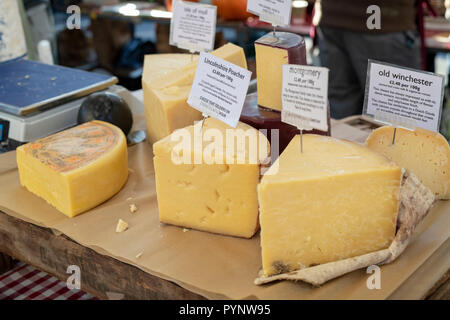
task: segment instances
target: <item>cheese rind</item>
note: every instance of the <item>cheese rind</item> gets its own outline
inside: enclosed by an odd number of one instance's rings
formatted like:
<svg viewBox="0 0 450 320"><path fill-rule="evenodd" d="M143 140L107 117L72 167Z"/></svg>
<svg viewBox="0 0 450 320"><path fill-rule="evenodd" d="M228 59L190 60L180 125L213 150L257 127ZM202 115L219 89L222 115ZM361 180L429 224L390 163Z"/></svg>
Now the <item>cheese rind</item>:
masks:
<svg viewBox="0 0 450 320"><path fill-rule="evenodd" d="M362 146L328 137L313 135L303 135L304 153L300 152L300 136L295 137L280 157L264 175L258 187L260 210L261 239L263 266L264 274L267 276L352 257L387 248L394 238L399 199L401 172L400 168L382 156Z"/></svg>
<svg viewBox="0 0 450 320"><path fill-rule="evenodd" d="M449 143L441 134L419 128L414 131L398 128L396 134L395 143L392 144L394 132L394 127L385 126L374 130L368 138L366 142L367 147L382 154L396 163L400 166L416 174L423 184L429 188L439 199L450 199L450 150Z"/></svg>
<svg viewBox="0 0 450 320"><path fill-rule="evenodd" d="M146 117L148 137L148 142L152 144L161 139L167 136L176 129L183 128L202 118L201 112L189 106L187 102L195 75L199 57L195 57L193 61L171 71L159 71L164 75L156 75L149 71L144 74L142 81L144 97L144 103L146 111ZM247 65L245 55L243 49L230 43L210 53L216 56L241 67L247 69ZM150 68L144 65L144 70L150 70Z"/></svg>
<svg viewBox="0 0 450 320"><path fill-rule="evenodd" d="M289 64L293 64L306 65L306 48L304 39L300 36L295 34L283 32L276 32L275 35L271 32L258 39L255 43L256 60L257 76L258 104L263 107L281 111L282 107L282 65Z"/></svg>
<svg viewBox="0 0 450 320"><path fill-rule="evenodd" d="M126 138L120 129L108 123L97 121L92 121L22 146L17 149L17 161L21 184L31 192L42 198L69 217L74 217L96 206L110 198L122 188L128 178L128 164Z"/></svg>
<svg viewBox="0 0 450 320"><path fill-rule="evenodd" d="M201 123L176 131L171 135L159 141L153 145L157 195L160 221L166 223L187 228L240 237L251 238L258 229L258 205L256 188L259 181L261 159L257 158L255 162L251 161L252 157L250 153L249 142L245 138L245 132L252 134L265 150L262 155L268 156L269 146L267 139L256 130L240 122L236 129L230 127L216 119L208 118L204 123L201 136L197 133L203 141L203 146L196 147L194 143L195 132L200 132ZM228 155L224 143L217 151L218 162L210 162L206 152L214 142L208 142L206 136L214 132L219 133L222 137L226 137L226 130L245 139L236 139L236 145ZM183 151L181 156L189 160L179 164L173 161L173 156L177 152L178 139L176 135L183 132L188 138L189 149ZM236 161L242 155L243 162ZM196 162L196 158L201 160Z"/></svg>

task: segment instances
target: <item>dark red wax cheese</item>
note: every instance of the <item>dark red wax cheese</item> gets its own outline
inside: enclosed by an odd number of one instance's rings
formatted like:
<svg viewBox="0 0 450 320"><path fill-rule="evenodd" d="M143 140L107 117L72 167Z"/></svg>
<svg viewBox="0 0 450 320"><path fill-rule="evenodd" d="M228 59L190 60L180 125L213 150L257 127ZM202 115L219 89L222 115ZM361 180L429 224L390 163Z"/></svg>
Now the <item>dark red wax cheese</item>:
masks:
<svg viewBox="0 0 450 320"><path fill-rule="evenodd" d="M263 107L281 111L282 107L281 90L282 92L282 66L287 64L302 65L306 65L306 48L304 39L300 36L296 34L283 32L271 32L258 39L255 43L257 77L258 81L257 84L259 95L258 100L258 104Z"/></svg>

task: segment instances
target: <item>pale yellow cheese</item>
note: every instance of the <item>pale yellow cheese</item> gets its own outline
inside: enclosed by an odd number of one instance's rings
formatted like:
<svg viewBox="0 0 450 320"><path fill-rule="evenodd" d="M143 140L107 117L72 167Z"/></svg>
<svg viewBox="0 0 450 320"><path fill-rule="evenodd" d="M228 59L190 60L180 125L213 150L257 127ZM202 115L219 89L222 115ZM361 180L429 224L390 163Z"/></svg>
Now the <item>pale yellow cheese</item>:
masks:
<svg viewBox="0 0 450 320"><path fill-rule="evenodd" d="M151 72L144 73L142 81L147 124L148 142L152 144L157 141L167 136L175 130L193 124L194 121L202 118L201 113L187 104L187 101L195 75L198 61L196 56L194 61L174 70L166 72L161 76L155 76ZM247 68L246 58L243 49L230 43L212 52L212 54L237 65L243 68ZM144 65L144 69L150 70Z"/></svg>
<svg viewBox="0 0 450 320"><path fill-rule="evenodd" d="M414 131L398 128L396 132L395 144L392 144L394 131L393 127L385 126L374 130L365 143L369 148L382 154L398 164L398 165L415 173L422 183L426 186L440 199L450 199L450 147L448 142L441 134L419 128Z"/></svg>
<svg viewBox="0 0 450 320"><path fill-rule="evenodd" d="M128 178L128 162L126 138L122 131L114 125L99 121L92 121L22 146L17 149L17 161L21 184L33 193L45 200L67 216L72 217L82 213L96 206L110 198L122 188Z"/></svg>
<svg viewBox="0 0 450 320"><path fill-rule="evenodd" d="M185 101L179 97L190 93L190 85L183 88L176 87L167 89L157 90L150 92L150 84L157 85L160 81L153 81L156 79L160 79L172 71L183 68L193 62L192 60L197 61L198 57L187 54L154 54L145 56L142 80L144 103L146 107L146 113L147 123L151 122L148 126L148 140L152 142L159 140L158 137L164 137L174 130L170 126L171 122L168 121L163 108L151 108L148 106L159 105L161 101L165 101L168 109L177 108L181 103L182 113L188 113L187 117L191 119L197 120L199 116L197 111L191 108L187 108ZM150 119L156 119L152 121Z"/></svg>
<svg viewBox="0 0 450 320"><path fill-rule="evenodd" d="M129 226L128 223L121 219L119 219L119 220L116 227L116 233L121 233L127 230Z"/></svg>
<svg viewBox="0 0 450 320"><path fill-rule="evenodd" d="M153 80L163 76L172 71L183 67L198 59L198 56L189 54L151 54L145 56L144 61L144 65L142 81L148 83L153 81Z"/></svg>
<svg viewBox="0 0 450 320"><path fill-rule="evenodd" d="M264 272L266 276L352 257L387 248L392 241L395 233L398 207L401 169L384 157L362 146L353 143L315 135L303 135L304 152L300 153L300 138L296 136L277 160L263 177L258 187L260 212L262 259Z"/></svg>
<svg viewBox="0 0 450 320"><path fill-rule="evenodd" d="M149 88L149 90L144 91L145 97L145 104L147 127L147 140L151 144L167 136L175 130L189 125L194 123L194 121L202 119L201 113L197 110L188 105L187 100L189 96L191 88L191 85L187 86L175 86L156 90Z"/></svg>
<svg viewBox="0 0 450 320"><path fill-rule="evenodd" d="M282 107L282 65L289 64L287 50L268 46L255 44L256 57L257 63L257 71L258 79L257 83L258 89L258 93L262 92L264 94L258 94L258 105L281 111Z"/></svg>
<svg viewBox="0 0 450 320"><path fill-rule="evenodd" d="M134 213L138 210L136 205L134 204L132 204L128 207L130 208L130 212L133 213Z"/></svg>
<svg viewBox="0 0 450 320"><path fill-rule="evenodd" d="M157 77L149 81L145 80L145 81L150 87L159 89L176 86L192 85L196 72L198 61L198 56L194 56L193 61L167 73L163 76ZM211 52L211 54L243 68L247 70L247 64L245 54L242 48L231 43L228 43L223 46Z"/></svg>
<svg viewBox="0 0 450 320"><path fill-rule="evenodd" d="M265 136L246 124L239 123L236 130L215 119L207 118L201 131L201 123L178 130L153 145L157 195L160 221L166 223L178 226L227 235L251 238L258 229L258 214L257 187L260 175L260 164L269 154L269 144ZM227 133L233 138L234 144L226 144L226 138ZM213 153L208 153L212 146L218 146ZM213 140L208 139L208 135L216 135ZM180 145L184 140L185 144L182 149ZM201 144L194 141L203 141ZM179 136L183 135L183 141Z"/></svg>

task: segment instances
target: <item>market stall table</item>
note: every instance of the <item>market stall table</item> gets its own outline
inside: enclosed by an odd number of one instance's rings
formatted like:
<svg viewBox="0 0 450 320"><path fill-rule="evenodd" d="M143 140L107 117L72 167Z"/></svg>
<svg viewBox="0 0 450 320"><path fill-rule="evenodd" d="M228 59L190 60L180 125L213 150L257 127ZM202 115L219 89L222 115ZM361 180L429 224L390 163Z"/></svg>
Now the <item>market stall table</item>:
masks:
<svg viewBox="0 0 450 320"><path fill-rule="evenodd" d="M447 200L438 202L416 231L415 239L397 261L382 267L382 290L369 290L366 286L366 279L370 276L362 269L333 280L317 289L302 282L295 283L286 281L264 286L255 286L253 282L261 266L259 235L249 240L217 235L160 224L158 218L151 147L145 142L129 147L130 178L122 191L104 204L82 215L72 219L66 218L42 200L29 193L19 185L14 151L0 156L0 175L2 182L0 193L0 251L49 273L64 281L68 278L67 268L71 265L79 265L81 272L81 289L99 298L106 299L116 296L130 299L303 299L393 299L448 298L448 272L450 265L450 243L448 239L450 231L450 204ZM351 126L343 121L332 121L332 132L334 136L363 142L369 133ZM122 234L115 233L115 227L119 218L129 222L130 228ZM135 204L139 210L135 213L130 213L129 204ZM352 126L365 120L351 119ZM138 118L137 124L143 124L142 117Z"/></svg>

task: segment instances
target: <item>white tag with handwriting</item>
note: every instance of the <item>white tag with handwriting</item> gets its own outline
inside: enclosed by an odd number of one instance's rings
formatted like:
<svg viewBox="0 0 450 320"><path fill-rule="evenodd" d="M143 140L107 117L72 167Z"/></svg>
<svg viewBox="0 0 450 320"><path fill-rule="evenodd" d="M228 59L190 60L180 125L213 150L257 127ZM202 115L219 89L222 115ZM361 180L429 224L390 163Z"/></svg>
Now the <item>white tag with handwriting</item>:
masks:
<svg viewBox="0 0 450 320"><path fill-rule="evenodd" d="M236 127L240 117L251 77L251 72L208 53L201 52L196 73L188 101L189 105L200 111L204 114L222 121L231 126Z"/></svg>
<svg viewBox="0 0 450 320"><path fill-rule="evenodd" d="M292 10L292 0L248 0L247 5L247 11L259 16L260 20L266 22L273 24L275 26L286 26L290 25L291 16Z"/></svg>
<svg viewBox="0 0 450 320"><path fill-rule="evenodd" d="M171 21L170 38L170 45L176 46L179 48L189 50L193 52L212 51L214 48L216 29L217 7L215 6L175 0L173 6L173 16Z"/></svg>
<svg viewBox="0 0 450 320"><path fill-rule="evenodd" d="M433 73L401 67L369 59L366 84L366 92L364 106L364 114L371 116L377 121L385 124L403 127L409 129L413 129L419 127L433 131L439 132L444 90L444 77Z"/></svg>
<svg viewBox="0 0 450 320"><path fill-rule="evenodd" d="M305 130L317 129L323 131L328 131L328 77L329 71L327 68L298 65L283 65L282 102L282 121Z"/></svg>

